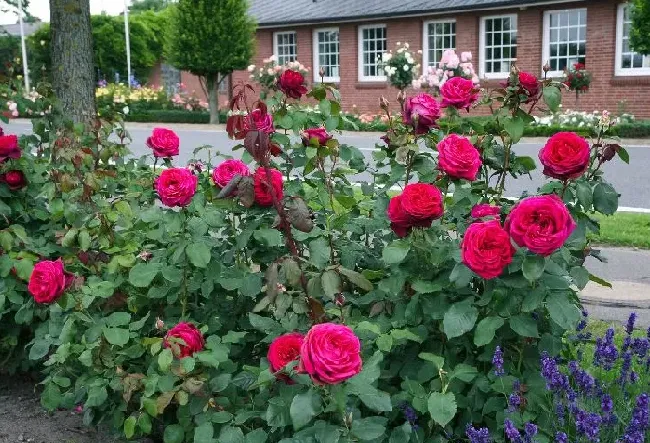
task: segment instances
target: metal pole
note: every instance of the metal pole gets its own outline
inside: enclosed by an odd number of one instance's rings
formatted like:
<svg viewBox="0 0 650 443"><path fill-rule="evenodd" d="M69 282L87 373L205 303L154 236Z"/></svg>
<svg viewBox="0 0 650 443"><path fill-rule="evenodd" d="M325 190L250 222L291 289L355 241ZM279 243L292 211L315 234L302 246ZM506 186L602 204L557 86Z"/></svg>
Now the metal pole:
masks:
<svg viewBox="0 0 650 443"><path fill-rule="evenodd" d="M21 38L22 54L22 59L24 79L26 92L31 92L29 77L28 64L26 46L26 42L24 33L23 22L23 0L19 0L19 12L18 10L20 29Z"/></svg>
<svg viewBox="0 0 650 443"><path fill-rule="evenodd" d="M125 25L126 46L127 58L127 82L129 89L131 86L131 62L130 39L129 33L128 10L128 0L124 0L125 10L124 9Z"/></svg>

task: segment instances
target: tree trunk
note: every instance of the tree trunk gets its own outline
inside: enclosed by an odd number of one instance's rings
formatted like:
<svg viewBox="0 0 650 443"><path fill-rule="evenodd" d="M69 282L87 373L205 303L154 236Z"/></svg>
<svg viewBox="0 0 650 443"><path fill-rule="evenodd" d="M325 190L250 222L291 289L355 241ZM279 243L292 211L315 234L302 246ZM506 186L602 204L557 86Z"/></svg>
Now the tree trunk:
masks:
<svg viewBox="0 0 650 443"><path fill-rule="evenodd" d="M219 124L220 122L219 114L218 97L218 90L220 82L219 83L218 74L213 75L209 75L206 77L206 81L208 100L209 107L210 113L210 124Z"/></svg>
<svg viewBox="0 0 650 443"><path fill-rule="evenodd" d="M49 0L50 5L51 35L51 52L52 80L55 94L59 101L65 116L75 122L90 123L96 114L95 90L92 35L90 17L89 0Z"/></svg>

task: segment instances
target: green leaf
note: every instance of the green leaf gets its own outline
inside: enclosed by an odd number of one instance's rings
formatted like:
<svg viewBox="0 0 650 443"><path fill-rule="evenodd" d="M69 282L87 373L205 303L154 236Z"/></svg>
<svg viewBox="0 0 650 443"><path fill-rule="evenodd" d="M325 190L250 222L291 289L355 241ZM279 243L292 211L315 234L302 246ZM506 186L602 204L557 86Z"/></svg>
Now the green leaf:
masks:
<svg viewBox="0 0 650 443"><path fill-rule="evenodd" d="M530 281L534 281L540 278L543 274L546 265L546 261L545 257L537 255L526 255L523 262L522 268L523 274L526 279Z"/></svg>
<svg viewBox="0 0 650 443"><path fill-rule="evenodd" d="M519 142L522 137L524 133L525 122L524 122L523 118L517 115L503 119L503 125L505 130L511 138L513 144Z"/></svg>
<svg viewBox="0 0 650 443"><path fill-rule="evenodd" d="M438 370L443 369L445 361L446 360L442 357L431 353L420 353L418 356L420 359L431 362L436 366Z"/></svg>
<svg viewBox="0 0 650 443"><path fill-rule="evenodd" d="M484 318L479 322L475 331L474 338L474 344L477 346L484 346L492 342L495 337L496 331L504 325L504 320L500 317L495 317L493 316Z"/></svg>
<svg viewBox="0 0 650 443"><path fill-rule="evenodd" d="M439 392L433 392L429 397L427 405L428 405L428 410L435 422L444 428L455 416L457 411L457 406L454 393L449 392L444 394Z"/></svg>
<svg viewBox="0 0 650 443"><path fill-rule="evenodd" d="M621 159L623 161L627 164L629 164L630 160L629 154L627 150L621 146L618 147L617 153L618 155Z"/></svg>
<svg viewBox="0 0 650 443"><path fill-rule="evenodd" d="M254 298L262 291L262 285L263 287L262 278L257 274L249 274L241 280L241 286L240 290L241 294L247 297Z"/></svg>
<svg viewBox="0 0 650 443"><path fill-rule="evenodd" d="M580 203L585 211L587 211L591 209L593 202L593 194L592 189L589 183L581 181L577 183L576 188L576 192L579 203Z"/></svg>
<svg viewBox="0 0 650 443"><path fill-rule="evenodd" d="M318 269L324 269L329 262L330 258L331 250L328 243L326 239L322 237L319 237L309 243L310 262L314 264Z"/></svg>
<svg viewBox="0 0 650 443"><path fill-rule="evenodd" d="M298 430L309 424L314 417L321 411L321 397L311 389L304 393L294 396L290 408L290 415L294 430Z"/></svg>
<svg viewBox="0 0 650 443"><path fill-rule="evenodd" d="M471 383L478 374L478 370L474 367L463 363L457 365L449 376L449 380L458 379L466 383Z"/></svg>
<svg viewBox="0 0 650 443"><path fill-rule="evenodd" d="M158 357L158 364L161 370L161 371L166 372L169 368L173 360L173 356L172 352L170 348L166 348L161 351Z"/></svg>
<svg viewBox="0 0 650 443"><path fill-rule="evenodd" d="M258 330L267 334L279 329L280 325L276 321L271 318L258 315L259 314L249 313L249 320L252 327Z"/></svg>
<svg viewBox="0 0 650 443"><path fill-rule="evenodd" d="M63 399L63 397L58 386L53 383L49 383L46 387L41 395L41 404L45 409L49 411L53 411L57 409L61 403Z"/></svg>
<svg viewBox="0 0 650 443"><path fill-rule="evenodd" d="M561 103L562 98L562 94L560 89L556 86L551 85L543 88L543 97L544 101L549 108L551 112L557 112Z"/></svg>
<svg viewBox="0 0 650 443"><path fill-rule="evenodd" d="M264 430L258 428L248 433L245 438L245 443L266 443L268 439L268 435L267 434Z"/></svg>
<svg viewBox="0 0 650 443"><path fill-rule="evenodd" d="M129 341L130 335L128 329L118 328L111 328L103 327L103 334L106 339L110 344L120 346L124 346Z"/></svg>
<svg viewBox="0 0 650 443"><path fill-rule="evenodd" d="M90 407L98 407L104 404L108 397L107 391L104 385L103 386L95 387L90 388L88 392L88 397L85 406L89 408Z"/></svg>
<svg viewBox="0 0 650 443"><path fill-rule="evenodd" d="M219 435L218 440L219 443L245 443L244 438L244 434L240 427L235 427L231 426L227 426L222 428Z"/></svg>
<svg viewBox="0 0 650 443"><path fill-rule="evenodd" d="M124 431L125 437L130 440L133 436L135 432L135 428L137 420L135 416L131 416L125 420L124 425Z"/></svg>
<svg viewBox="0 0 650 443"><path fill-rule="evenodd" d="M352 284L364 290L369 291L373 290L373 284L365 277L361 274L355 271L340 267L338 269L339 273L346 277Z"/></svg>
<svg viewBox="0 0 650 443"><path fill-rule="evenodd" d="M524 297L522 304L522 312L532 312L536 310L540 306L544 300L546 296L546 288L542 286L538 286L532 290L527 292Z"/></svg>
<svg viewBox="0 0 650 443"><path fill-rule="evenodd" d="M129 276L129 283L136 287L143 288L148 287L160 271L160 265L157 263L150 263L137 263L134 267L130 269Z"/></svg>
<svg viewBox="0 0 650 443"><path fill-rule="evenodd" d="M538 338L539 336L537 323L533 317L529 314L524 314L511 317L509 321L511 329L519 335L525 337L531 337Z"/></svg>
<svg viewBox="0 0 650 443"><path fill-rule="evenodd" d="M325 117L329 117L331 113L331 103L328 99L324 99L320 101L318 106L320 111Z"/></svg>
<svg viewBox="0 0 650 443"><path fill-rule="evenodd" d="M367 417L369 418L355 419L352 423L352 429L351 427L352 434L360 440L367 441L378 439L384 435L386 428L387 419L383 417Z"/></svg>
<svg viewBox="0 0 650 443"><path fill-rule="evenodd" d="M388 412L392 411L392 405L390 395L387 393L379 390L371 385L366 385L350 381L347 390L348 394L356 395L369 409L379 412Z"/></svg>
<svg viewBox="0 0 650 443"><path fill-rule="evenodd" d="M599 277L592 274L589 274L589 280L601 285L602 286L606 287L611 288L613 287L611 283Z"/></svg>
<svg viewBox="0 0 650 443"><path fill-rule="evenodd" d="M91 239L90 235L87 230L84 229L79 232L78 238L78 242L81 249L81 250L86 251L90 248L91 244Z"/></svg>
<svg viewBox="0 0 650 443"><path fill-rule="evenodd" d="M114 312L105 319L106 325L110 327L114 327L128 325L131 319L131 314L127 312Z"/></svg>
<svg viewBox="0 0 650 443"><path fill-rule="evenodd" d="M30 349L29 356L29 360L39 360L47 355L49 351L50 345L51 344L50 340L44 339L35 339L34 343Z"/></svg>
<svg viewBox="0 0 650 443"><path fill-rule="evenodd" d="M195 428L194 433L194 443L213 443L214 429L212 423L208 422L201 425Z"/></svg>
<svg viewBox="0 0 650 443"><path fill-rule="evenodd" d="M403 240L397 240L388 245L383 249L382 256L383 260L388 264L398 264L402 262L406 257L410 249L410 244Z"/></svg>
<svg viewBox="0 0 650 443"><path fill-rule="evenodd" d="M254 238L269 247L278 247L284 245L284 241L281 232L276 229L265 228L254 231L253 236Z"/></svg>
<svg viewBox="0 0 650 443"><path fill-rule="evenodd" d="M211 251L209 247L203 242L196 242L191 244L188 244L185 250L188 258L191 263L196 267L201 268L206 268L211 258Z"/></svg>
<svg viewBox="0 0 650 443"><path fill-rule="evenodd" d="M445 313L443 323L444 332L449 339L461 336L473 328L478 317L478 310L471 304L471 300L456 303Z"/></svg>
<svg viewBox="0 0 650 443"><path fill-rule="evenodd" d="M62 240L62 246L66 247L67 248L72 246L78 234L78 230L74 228L71 228L64 236ZM7 233L9 232L5 231L3 231Z"/></svg>
<svg viewBox="0 0 650 443"><path fill-rule="evenodd" d="M323 273L321 277L321 282L323 290L325 295L331 299L333 299L337 294L341 292L341 279L339 275L336 271L332 270L328 270Z"/></svg>
<svg viewBox="0 0 650 443"><path fill-rule="evenodd" d="M163 439L164 443L183 443L185 435L183 427L177 424L173 424L166 427L164 432Z"/></svg>
<svg viewBox="0 0 650 443"><path fill-rule="evenodd" d="M573 330L579 321L581 316L581 313L575 303L570 300L566 293L551 293L546 300L546 305L552 320L561 327L566 330Z"/></svg>
<svg viewBox="0 0 650 443"><path fill-rule="evenodd" d="M618 204L619 196L615 189L610 185L606 183L599 183L594 187L593 198L593 205L595 210L606 215L611 215L615 213L618 208Z"/></svg>

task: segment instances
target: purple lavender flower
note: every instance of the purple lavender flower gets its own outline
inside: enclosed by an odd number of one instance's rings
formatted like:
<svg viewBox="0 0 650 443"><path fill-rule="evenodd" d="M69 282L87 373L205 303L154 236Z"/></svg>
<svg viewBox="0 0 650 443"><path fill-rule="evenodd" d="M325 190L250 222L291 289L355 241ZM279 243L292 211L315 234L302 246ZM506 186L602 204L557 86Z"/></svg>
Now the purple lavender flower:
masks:
<svg viewBox="0 0 650 443"><path fill-rule="evenodd" d="M538 427L535 424L531 423L526 423L524 428L525 432L525 443L529 443L533 442L533 438L537 435L538 431Z"/></svg>
<svg viewBox="0 0 650 443"><path fill-rule="evenodd" d="M471 443L493 443L490 437L488 428L483 428L477 429L468 424L466 430L466 435Z"/></svg>
<svg viewBox="0 0 650 443"><path fill-rule="evenodd" d="M511 412L513 412L517 410L521 407L521 398L519 394L518 393L514 393L509 396L508 400L509 410Z"/></svg>
<svg viewBox="0 0 650 443"><path fill-rule="evenodd" d="M632 312L629 316L628 321L626 327L626 331L629 336L633 333L636 320L637 316L636 312Z"/></svg>
<svg viewBox="0 0 650 443"><path fill-rule="evenodd" d="M584 395L589 396L593 394L596 385L594 377L584 370L580 369L577 361L571 361L568 366L571 374L578 388Z"/></svg>
<svg viewBox="0 0 650 443"><path fill-rule="evenodd" d="M557 392L566 391L569 387L569 382L568 377L559 371L556 361L545 353L543 353L541 362L542 370L542 376L546 379L547 385L547 389Z"/></svg>
<svg viewBox="0 0 650 443"><path fill-rule="evenodd" d="M566 433L562 432L558 432L555 437L555 443L568 443L568 437Z"/></svg>
<svg viewBox="0 0 650 443"><path fill-rule="evenodd" d="M612 369L619 356L619 352L614 342L614 336L615 332L613 328L607 330L604 338L597 338L596 342L596 346L594 354L594 366L603 368L608 371Z"/></svg>
<svg viewBox="0 0 650 443"><path fill-rule="evenodd" d="M620 441L622 443L645 443L644 435L649 426L649 399L648 394L641 394L637 399L635 408L633 412L632 419L626 429L625 434Z"/></svg>
<svg viewBox="0 0 650 443"><path fill-rule="evenodd" d="M500 346L497 346L494 353L492 361L494 368L494 373L497 377L501 377L505 375L505 372L503 366L504 364L503 353Z"/></svg>
<svg viewBox="0 0 650 443"><path fill-rule="evenodd" d="M413 430L417 430L419 427L417 423L418 417L417 413L412 406L405 402L400 405L400 409L401 409L407 421L411 426Z"/></svg>
<svg viewBox="0 0 650 443"><path fill-rule="evenodd" d="M628 380L632 362L632 354L629 350L624 353L623 359L623 363L621 369L619 380L619 382L623 388Z"/></svg>
<svg viewBox="0 0 650 443"><path fill-rule="evenodd" d="M610 395L608 394L604 394L601 401L601 408L602 412L607 413L609 413L613 411L613 407L614 407L613 401Z"/></svg>
<svg viewBox="0 0 650 443"><path fill-rule="evenodd" d="M562 402L557 402L555 405L555 410L556 416L560 425L564 425L565 421L566 408Z"/></svg>
<svg viewBox="0 0 650 443"><path fill-rule="evenodd" d="M602 420L601 415L582 410L578 410L576 414L576 430L579 435L584 435L587 439L587 441L597 443L601 440L599 438L600 432L600 427Z"/></svg>
<svg viewBox="0 0 650 443"><path fill-rule="evenodd" d="M638 358L639 360L643 360L647 355L650 348L650 340L643 338L635 338L632 343L631 348L633 352Z"/></svg>
<svg viewBox="0 0 650 443"><path fill-rule="evenodd" d="M623 353L627 351L630 347L632 343L632 339L629 335L625 337L623 342L622 351Z"/></svg>
<svg viewBox="0 0 650 443"><path fill-rule="evenodd" d="M523 443L523 440L519 431L514 424L510 419L506 419L504 423L504 427L505 433L507 437L511 443Z"/></svg>

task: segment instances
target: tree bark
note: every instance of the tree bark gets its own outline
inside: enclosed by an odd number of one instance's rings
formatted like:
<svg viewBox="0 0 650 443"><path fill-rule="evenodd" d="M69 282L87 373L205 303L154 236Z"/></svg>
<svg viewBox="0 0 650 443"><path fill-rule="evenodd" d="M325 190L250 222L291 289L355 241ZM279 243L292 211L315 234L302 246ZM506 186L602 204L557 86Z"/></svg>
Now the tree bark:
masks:
<svg viewBox="0 0 650 443"><path fill-rule="evenodd" d="M65 116L76 123L90 123L96 115L95 87L92 34L90 16L89 0L49 0L50 7L52 79L54 91Z"/></svg>
<svg viewBox="0 0 650 443"><path fill-rule="evenodd" d="M208 100L210 115L210 124L220 124L218 100L219 76L220 75L216 74L214 75L209 75L206 77L206 81Z"/></svg>

